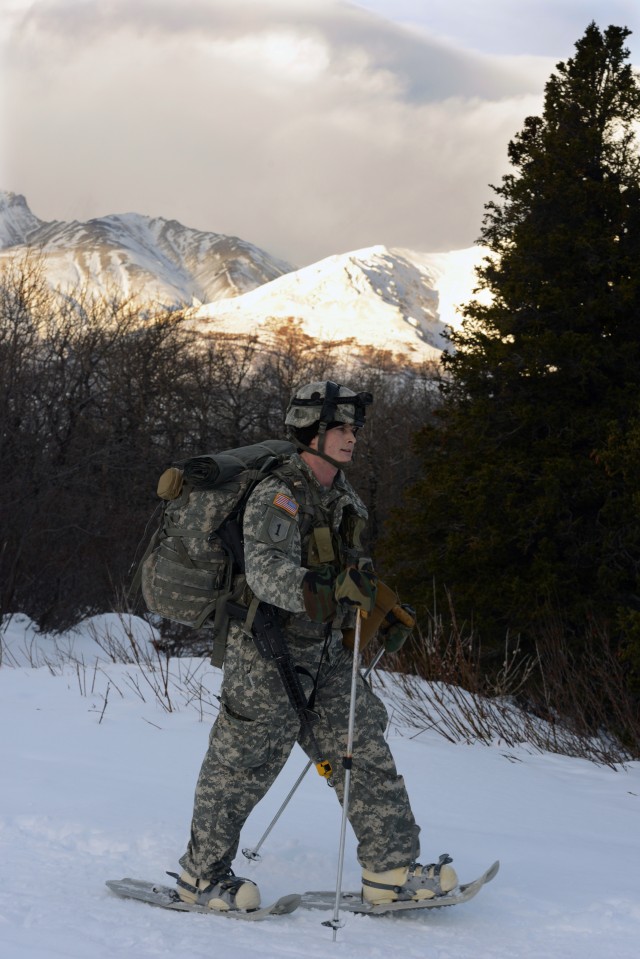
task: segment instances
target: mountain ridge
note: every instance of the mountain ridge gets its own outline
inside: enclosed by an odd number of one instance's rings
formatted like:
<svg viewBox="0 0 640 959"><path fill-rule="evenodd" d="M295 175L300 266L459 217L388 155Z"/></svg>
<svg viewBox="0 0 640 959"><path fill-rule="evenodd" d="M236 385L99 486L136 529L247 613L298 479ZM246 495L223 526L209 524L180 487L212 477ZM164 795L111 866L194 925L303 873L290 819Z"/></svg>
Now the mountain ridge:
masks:
<svg viewBox="0 0 640 959"><path fill-rule="evenodd" d="M460 323L455 309L473 294L475 269L484 254L481 247L433 254L379 245L335 255L297 269L243 239L191 229L175 221L133 213L108 215L85 222L42 221L31 212L23 195L0 192L0 261L30 248L40 252L48 282L61 288L83 285L98 292L112 292L115 286L123 295L135 295L168 307L187 308L188 323L198 332L221 332L233 335L256 335L268 341L283 323L293 321L302 332L318 341L344 342L345 350L363 347L387 350L412 362L438 359L447 347L446 330Z"/></svg>
<svg viewBox="0 0 640 959"><path fill-rule="evenodd" d="M103 291L116 284L127 295L144 290L145 296L164 305L185 305L195 298L203 302L221 297L238 295L295 268L241 238L191 229L176 221L134 213L114 214L85 221L43 221L33 214L22 195L0 192L0 260L27 247L39 250L43 256L46 275L51 284L63 288L86 284Z"/></svg>
<svg viewBox="0 0 640 959"><path fill-rule="evenodd" d="M286 274L236 298L218 300L190 311L190 322L199 329L248 334L268 333L284 321L297 321L307 334L318 340L343 341L381 348L417 361L436 358L446 347L445 326L438 314L437 276L427 263L419 265L411 260L409 252L378 246L331 256L292 273Z"/></svg>

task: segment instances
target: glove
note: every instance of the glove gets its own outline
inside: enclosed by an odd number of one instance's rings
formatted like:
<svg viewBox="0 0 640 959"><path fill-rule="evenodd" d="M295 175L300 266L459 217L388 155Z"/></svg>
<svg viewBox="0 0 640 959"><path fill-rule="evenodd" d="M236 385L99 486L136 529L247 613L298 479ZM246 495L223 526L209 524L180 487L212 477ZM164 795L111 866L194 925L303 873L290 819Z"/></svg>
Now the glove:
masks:
<svg viewBox="0 0 640 959"><path fill-rule="evenodd" d="M306 613L313 622L320 623L328 623L334 618L337 610L337 604L334 592L335 580L332 567L325 565L307 571L302 581L303 600Z"/></svg>
<svg viewBox="0 0 640 959"><path fill-rule="evenodd" d="M397 653L402 647L410 635L415 625L415 610L407 604L400 604L388 612L379 629L379 635L387 653Z"/></svg>
<svg viewBox="0 0 640 959"><path fill-rule="evenodd" d="M338 575L335 582L334 593L336 601L345 607L362 609L365 613L369 613L374 609L377 590L377 576L372 572L363 570L353 566L349 566Z"/></svg>

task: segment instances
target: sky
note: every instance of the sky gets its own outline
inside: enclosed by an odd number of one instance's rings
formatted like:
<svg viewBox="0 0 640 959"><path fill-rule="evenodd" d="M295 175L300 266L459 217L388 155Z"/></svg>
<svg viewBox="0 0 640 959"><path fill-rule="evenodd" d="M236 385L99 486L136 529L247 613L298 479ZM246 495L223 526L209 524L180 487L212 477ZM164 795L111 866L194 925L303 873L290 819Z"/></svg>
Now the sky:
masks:
<svg viewBox="0 0 640 959"><path fill-rule="evenodd" d="M197 229L239 236L300 267L330 255L380 244L431 253L468 248L479 238L484 205L508 168L506 147L528 115L541 113L544 85L558 61L569 57L592 19L604 30L610 23L636 30L629 41L632 62L640 66L640 0L344 0L4 0L0 8L0 188L24 194L33 212L43 220L72 220L128 212L173 219Z"/></svg>

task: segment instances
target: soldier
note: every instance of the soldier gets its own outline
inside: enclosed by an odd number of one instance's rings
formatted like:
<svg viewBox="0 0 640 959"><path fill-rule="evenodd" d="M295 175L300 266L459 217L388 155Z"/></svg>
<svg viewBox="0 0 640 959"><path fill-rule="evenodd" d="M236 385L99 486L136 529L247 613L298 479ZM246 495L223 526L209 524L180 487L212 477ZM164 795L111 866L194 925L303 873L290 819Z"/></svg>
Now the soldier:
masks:
<svg viewBox="0 0 640 959"><path fill-rule="evenodd" d="M351 691L352 653L343 643L343 630L354 624L357 610L372 611L377 578L358 563L362 556L361 537L367 510L345 477L371 396L330 382L304 385L292 399L285 420L298 451L284 466L258 484L248 500L243 521L246 579L254 597L279 609L282 630L317 718L312 729L317 743L332 767L334 789L342 802L344 777L341 759L345 752ZM230 627L221 692L221 704L197 784L189 845L179 864L184 868L176 885L181 899L221 910L258 908L260 897L256 883L234 875L231 868L246 819L280 773L296 740L315 761L312 747L289 700L273 661L260 656L252 639L236 621ZM355 706L355 731L348 817L357 838L364 899L375 903L432 897L452 890L458 882L449 864L418 866L419 834L402 777L398 773L384 735L387 723L386 708L365 681L359 680ZM397 650L411 630L397 623L385 626L383 639L387 648Z"/></svg>

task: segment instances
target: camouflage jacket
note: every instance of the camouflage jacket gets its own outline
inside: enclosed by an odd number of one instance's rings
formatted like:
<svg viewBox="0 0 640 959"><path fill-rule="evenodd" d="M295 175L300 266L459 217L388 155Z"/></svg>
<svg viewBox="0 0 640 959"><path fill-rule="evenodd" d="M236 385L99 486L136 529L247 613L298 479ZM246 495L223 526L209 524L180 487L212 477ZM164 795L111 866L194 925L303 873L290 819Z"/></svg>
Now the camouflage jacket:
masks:
<svg viewBox="0 0 640 959"><path fill-rule="evenodd" d="M326 636L326 626L312 622L306 614L302 595L302 580L308 568L329 563L337 572L360 557L363 551L361 537L367 518L366 508L347 480L342 471L338 472L330 488L321 487L308 465L295 453L284 466L259 484L250 496L245 510L243 523L245 567L248 586L256 597L289 613L283 617L286 631L300 637L314 639ZM339 610L332 624L334 631L351 624Z"/></svg>

